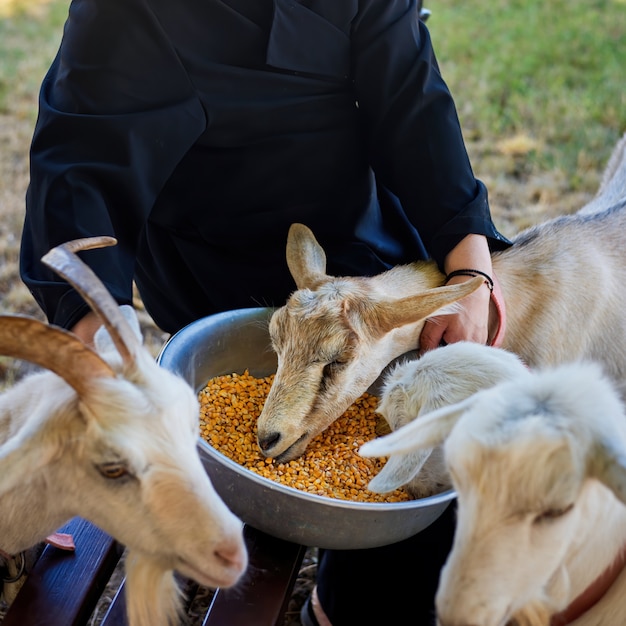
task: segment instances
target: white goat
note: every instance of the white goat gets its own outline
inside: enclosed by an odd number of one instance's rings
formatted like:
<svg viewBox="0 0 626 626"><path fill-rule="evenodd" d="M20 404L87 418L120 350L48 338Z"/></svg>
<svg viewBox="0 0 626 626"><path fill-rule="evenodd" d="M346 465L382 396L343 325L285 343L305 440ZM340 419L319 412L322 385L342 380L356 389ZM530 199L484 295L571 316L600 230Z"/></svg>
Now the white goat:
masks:
<svg viewBox="0 0 626 626"><path fill-rule="evenodd" d="M425 415L389 435L364 444L360 451L363 456L387 456L443 444L445 461L458 497L457 527L452 550L443 569L436 598L437 613L440 626L565 626L615 626L626 623L626 429L626 417L619 395L598 364L578 362L531 372L474 394L468 399Z"/></svg>
<svg viewBox="0 0 626 626"><path fill-rule="evenodd" d="M529 370L515 354L499 348L482 346L468 342L458 342L425 353L421 358L397 363L385 373L377 412L385 418L392 431L396 431L416 418L443 406L464 400L478 391L493 386L501 381L525 375ZM370 483L369 488L374 491L383 492L389 491L388 480L397 486L401 485L415 498L425 497L451 488L451 480L445 467L441 446L433 449L417 449L405 454L395 454L389 458L384 467Z"/></svg>
<svg viewBox="0 0 626 626"><path fill-rule="evenodd" d="M90 520L130 549L126 559L129 623L133 626L160 626L177 622L180 600L172 569L209 587L226 587L235 583L247 567L247 555L242 533L242 523L230 512L214 490L196 451L199 432L199 406L195 392L182 380L158 365L142 344L138 325L133 329L107 290L74 252L116 243L111 237L78 240L53 249L42 260L73 285L102 319L107 332L101 329L96 336L98 354L71 333L30 318L0 316L0 354L26 359L50 370L30 375L0 397L0 550L13 555L39 542L75 515Z"/></svg>
<svg viewBox="0 0 626 626"><path fill-rule="evenodd" d="M432 260L395 267L373 278L335 277L326 274L325 253L306 225L294 224L288 233L287 260L298 289L272 316L269 329L273 347L278 355L277 374L258 422L258 441L263 454L285 461L302 454L311 438L328 426L377 379L384 367L396 357L415 349L426 317L443 313L428 306L439 293L444 301L444 278ZM492 254L493 269L503 295L500 303L508 313L502 347L519 355L531 367L553 365L582 358L601 361L626 398L626 256L623 249L626 232L626 135L615 148L596 198L575 215L563 216L521 232L508 249ZM492 308L492 336L505 326L494 301Z"/></svg>

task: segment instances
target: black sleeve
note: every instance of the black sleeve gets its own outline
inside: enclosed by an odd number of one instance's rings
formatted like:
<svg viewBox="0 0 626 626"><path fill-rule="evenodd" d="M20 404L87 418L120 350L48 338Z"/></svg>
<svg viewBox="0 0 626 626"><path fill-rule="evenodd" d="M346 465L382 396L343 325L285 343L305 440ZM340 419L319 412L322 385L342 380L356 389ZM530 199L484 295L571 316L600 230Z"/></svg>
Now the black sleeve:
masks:
<svg viewBox="0 0 626 626"><path fill-rule="evenodd" d="M84 257L120 303L131 302L135 252L140 232L159 192L176 165L206 126L205 113L184 70L157 19L148 6L148 0L73 0L59 51L42 84L38 117L31 147L31 167L20 259L21 277L51 322L66 327L73 325L86 311L86 306L80 297L39 260L53 246L74 238L107 234L118 238L117 247L84 253Z"/></svg>
<svg viewBox="0 0 626 626"><path fill-rule="evenodd" d="M492 248L502 248L510 243L496 229L492 222L485 186L474 176L467 153L453 99L440 73L427 28L418 18L417 0L360 0L359 13L353 25L353 72L359 108L369 137L370 158L379 180L400 199L409 220L418 231L429 253L441 267L446 254L469 232L486 235Z"/></svg>

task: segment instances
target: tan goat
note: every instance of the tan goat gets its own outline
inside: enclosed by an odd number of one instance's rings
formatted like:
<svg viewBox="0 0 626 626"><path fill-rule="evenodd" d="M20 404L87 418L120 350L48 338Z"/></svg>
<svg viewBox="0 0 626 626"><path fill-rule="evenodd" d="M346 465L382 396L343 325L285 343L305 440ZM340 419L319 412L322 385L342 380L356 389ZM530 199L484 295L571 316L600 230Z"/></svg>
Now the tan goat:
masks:
<svg viewBox="0 0 626 626"><path fill-rule="evenodd" d="M377 379L384 367L395 358L416 348L425 318L434 315L447 298L442 275L433 261L418 262L393 268L377 276L365 278L327 276L325 253L310 230L302 224L292 225L287 241L287 261L298 288L272 316L269 333L279 361L276 377L258 422L258 444L265 455L285 461L301 455L311 438L323 430ZM615 148L596 198L574 215L562 216L526 230L516 236L511 248L492 254L493 270L500 284L507 317L502 347L520 356L530 366L553 365L583 357L599 360L626 398L626 255L624 251L626 228L626 135ZM495 329L501 321L493 305L491 325ZM449 300L463 297L459 290Z"/></svg>
<svg viewBox="0 0 626 626"><path fill-rule="evenodd" d="M106 326L96 333L96 352L71 333L26 317L0 316L0 354L23 358L50 370L28 376L0 397L0 550L13 555L39 542L74 516L86 518L128 547L127 568L129 622L133 626L163 626L176 623L180 600L173 570L212 588L233 585L248 566L241 523L227 508L213 488L198 456L199 406L195 392L182 379L160 367L142 345L138 324L133 327L100 281L76 255L77 251L114 244L116 240L105 237L75 241L51 250L42 260L75 286ZM130 319L136 321L131 307L125 307Z"/></svg>

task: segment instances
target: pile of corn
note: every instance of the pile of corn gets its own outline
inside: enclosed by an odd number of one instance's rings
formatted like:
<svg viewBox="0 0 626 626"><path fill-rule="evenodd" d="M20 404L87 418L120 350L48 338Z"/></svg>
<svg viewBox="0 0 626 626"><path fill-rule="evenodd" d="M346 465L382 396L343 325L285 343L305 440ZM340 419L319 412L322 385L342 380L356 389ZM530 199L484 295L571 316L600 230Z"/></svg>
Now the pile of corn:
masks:
<svg viewBox="0 0 626 626"><path fill-rule="evenodd" d="M259 379L246 373L220 376L211 379L199 394L201 409L201 435L210 445L235 462L260 475L285 485L319 495L346 500L369 502L397 502L411 499L402 489L386 494L377 494L367 490L368 483L383 467L385 460L377 458L363 458L358 453L359 447L366 441L375 437L377 424L381 417L375 413L377 397L365 393L334 423L311 441L304 455L286 463L279 463L261 454L256 439L256 423L274 378L273 376Z"/></svg>

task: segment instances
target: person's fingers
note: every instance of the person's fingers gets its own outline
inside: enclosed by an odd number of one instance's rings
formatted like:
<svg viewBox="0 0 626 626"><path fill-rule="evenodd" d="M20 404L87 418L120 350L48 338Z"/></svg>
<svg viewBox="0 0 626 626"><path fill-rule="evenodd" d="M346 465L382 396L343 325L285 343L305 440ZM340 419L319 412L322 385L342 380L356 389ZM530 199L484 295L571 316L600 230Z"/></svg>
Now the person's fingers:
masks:
<svg viewBox="0 0 626 626"><path fill-rule="evenodd" d="M419 345L419 350L421 353L434 349L440 345L443 340L443 336L446 329L446 324L442 323L442 321L434 319L430 319L425 323L420 336Z"/></svg>

